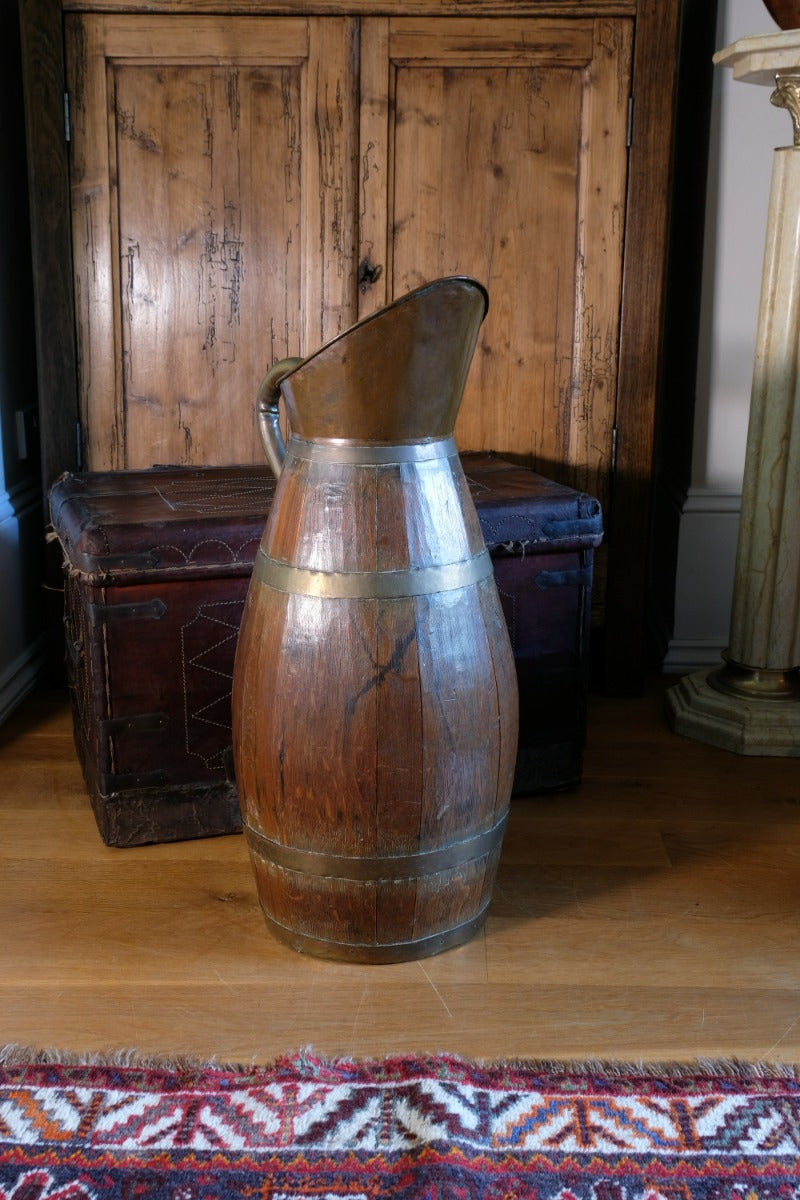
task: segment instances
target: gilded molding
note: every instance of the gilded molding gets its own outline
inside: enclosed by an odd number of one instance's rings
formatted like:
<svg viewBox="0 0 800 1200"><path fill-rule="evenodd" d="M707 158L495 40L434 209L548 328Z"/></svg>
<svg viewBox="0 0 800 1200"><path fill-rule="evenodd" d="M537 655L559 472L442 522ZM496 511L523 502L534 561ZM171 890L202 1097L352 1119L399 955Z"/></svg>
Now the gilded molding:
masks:
<svg viewBox="0 0 800 1200"><path fill-rule="evenodd" d="M778 107L783 107L787 109L791 117L793 125L793 145L800 146L800 73L793 72L789 73L777 72L776 77L776 86L770 97L771 103Z"/></svg>

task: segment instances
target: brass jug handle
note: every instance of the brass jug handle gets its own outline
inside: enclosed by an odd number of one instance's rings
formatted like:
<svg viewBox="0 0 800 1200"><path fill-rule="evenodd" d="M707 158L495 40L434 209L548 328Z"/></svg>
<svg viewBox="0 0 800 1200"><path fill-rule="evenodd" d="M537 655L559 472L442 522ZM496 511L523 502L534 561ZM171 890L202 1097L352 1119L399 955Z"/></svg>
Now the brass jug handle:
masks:
<svg viewBox="0 0 800 1200"><path fill-rule="evenodd" d="M303 358L289 357L279 361L269 369L260 385L256 402L259 433L268 463L277 479L280 475L286 453L286 445L279 426L279 412L280 386L284 378L304 362Z"/></svg>

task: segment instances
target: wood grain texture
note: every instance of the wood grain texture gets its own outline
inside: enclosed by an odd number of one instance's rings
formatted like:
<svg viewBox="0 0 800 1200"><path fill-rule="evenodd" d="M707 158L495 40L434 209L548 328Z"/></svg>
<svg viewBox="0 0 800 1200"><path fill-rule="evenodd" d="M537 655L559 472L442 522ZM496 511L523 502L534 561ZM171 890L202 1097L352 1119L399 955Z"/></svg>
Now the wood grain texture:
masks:
<svg viewBox="0 0 800 1200"><path fill-rule="evenodd" d="M383 573L459 564L482 551L483 543L458 457L387 466L346 464L296 458L290 446L262 543L261 560L289 564L285 589L271 586L256 567L244 611L233 684L233 748L246 832L264 913L288 942L334 957L385 963L429 953L430 938L464 938L461 927L479 919L491 895L513 775L517 723L516 686L511 648L493 577L467 585L386 599L380 593ZM362 598L294 591L291 571L321 572L332 583L357 573L372 579L372 594Z"/></svg>
<svg viewBox="0 0 800 1200"><path fill-rule="evenodd" d="M233 753L246 833L265 917L274 935L298 949L330 958L379 963L418 958L468 939L484 919L497 866L511 788L507 742L516 742L517 708L512 649L476 512L451 434L487 301L482 286L451 278L411 293L299 364L282 382L281 391L293 430L251 580L234 667L232 706Z"/></svg>
<svg viewBox="0 0 800 1200"><path fill-rule="evenodd" d="M482 15L513 16L518 15L551 16L555 7L561 13L571 16L586 16L586 0L457 0L457 12L462 15ZM185 12L190 5L193 13L219 12L219 0L169 0L63 0L63 10L142 12ZM250 15L302 14L339 15L342 9L341 0L226 0L225 11ZM376 14L387 16L409 13L424 16L436 15L441 16L454 15L454 0L349 0L347 9L354 14ZM593 0L592 10L613 16L634 14L637 0Z"/></svg>
<svg viewBox="0 0 800 1200"><path fill-rule="evenodd" d="M604 673L608 689L622 693L641 687L645 661L645 594L647 574L640 568L648 553L651 519L655 421L661 382L661 343L666 299L665 288L677 81L674 66L678 58L680 16L678 4L666 6L659 0L644 0L638 5L633 70L634 107L631 137L619 356L619 381L617 405L617 454L614 502L608 541L609 548Z"/></svg>
<svg viewBox="0 0 800 1200"><path fill-rule="evenodd" d="M262 453L256 429L255 395L266 365L338 332L355 316L355 285L340 264L353 258L354 197L353 22L342 18L309 24L305 19L193 18L119 15L67 18L69 81L75 109L72 168L82 404L87 443L87 465L93 469L147 466L156 463L223 463L260 461Z"/></svg>
<svg viewBox="0 0 800 1200"><path fill-rule="evenodd" d="M85 255L81 280L84 388L93 465L103 465L109 444L117 466L154 462L250 461L257 452L251 387L266 359L321 344L348 325L356 306L356 257L382 267L377 286L361 292L360 314L433 278L454 273L473 274L488 285L492 303L456 431L461 447L511 453L595 495L608 507L615 405L631 36L631 21L393 17L363 21L363 129L357 111L352 21L291 19L158 17L143 14L71 18L70 59L77 111L73 168ZM357 137L360 141L359 206L354 192ZM106 406L116 394L112 426Z"/></svg>
<svg viewBox="0 0 800 1200"><path fill-rule="evenodd" d="M241 29L298 23L309 31L306 57L284 59L295 93L287 107L313 151L301 156L310 174L302 184L299 246L293 212L283 238L262 239L269 220L240 195L241 220L213 225L246 248L244 283L259 278L249 259L256 227L269 281L285 270L292 290L277 298L263 287L270 311L240 295L239 313L253 313L256 328L244 354L241 323L236 340L237 363L215 364L214 407L224 414L215 438L201 413L193 356L181 358L190 380L173 415L174 449L160 459L221 461L224 455L251 462L260 455L252 424L252 398L265 365L284 352L308 351L355 316L372 311L388 298L392 279L393 111L397 67L389 67L389 26L400 19L416 29L451 20L464 31L459 52L484 56L484 71L503 36L500 26L541 25L551 30L595 26L599 58L621 44L611 30L633 29L635 114L628 178L618 363L607 359L614 322L594 322L594 288L605 306L611 282L597 248L607 245L614 260L616 224L582 240L586 255L577 286L586 288L585 320L567 322L562 276L553 281L552 256L544 287L560 297L550 315L551 365L543 383L537 373L509 419L501 406L473 407L469 437L505 440L526 456L541 433L517 419L544 388L577 398L575 417L546 435L558 449L557 469L596 472L609 519L610 590L605 590L606 551L597 559L595 600L606 594L611 619L605 628L604 676L610 690L635 690L642 675L654 422L659 386L681 0L595 0L590 11L583 0L459 0L456 13L451 0L354 0L345 19L337 0L230 0L221 18L216 0L165 0L68 0L22 3L30 136L41 404L47 479L76 461L74 412L86 410L86 393L114 398L114 414L102 431L88 431L88 462L125 463L123 323L124 275L131 262L146 283L147 244L133 235L115 266L106 253L112 211L102 195L112 187L108 172L77 188L72 217L76 262L85 254L94 265L78 278L73 322L62 283L69 266L69 199L62 142L61 43L65 31L68 56L75 55L79 93L100 63L90 40L72 37L72 22L130 31L138 21L151 39L160 21L177 21L209 71L238 62L245 75L260 64L226 32L231 21ZM520 342L517 309L527 309L526 329L536 327L537 273L522 280L523 305L495 304L497 326L489 382L504 395L517 368L503 344ZM114 159L118 140L132 164L147 158L136 139L107 137L116 119L104 89L95 85L97 136ZM598 119L591 133L583 198L591 199L591 163L598 163L595 179L606 179L604 123L590 103L582 104L580 121ZM133 405L146 419L147 462L163 430L162 411L143 385ZM498 192L513 219L517 205L538 192L527 180L516 202L509 179L490 173L483 164L487 187ZM618 470L609 476L608 400L617 370L619 393L616 418ZM588 348L579 361L552 349L555 317L560 347L575 332ZM383 273L362 295L357 288L357 267L368 254ZM624 76L605 69L588 90L624 92ZM81 353L96 337L98 353L76 382L75 344ZM133 332L152 327L143 292ZM132 364L145 384L153 361L136 353ZM206 58L200 33L204 25L216 31ZM361 111L354 125L346 119L360 88ZM143 40L139 49L155 51L145 69L156 68L156 42ZM518 229L504 251L513 259L520 249ZM80 142L86 122L78 105L74 128ZM615 211L612 197L604 193L599 216ZM274 169L262 193L276 200ZM570 248L572 286L575 278L577 238ZM483 23L488 42L480 45L473 32ZM168 342L163 323L156 340L160 351ZM321 252L326 272L319 276L313 261ZM102 313L104 291L117 311ZM254 383L244 377L260 354ZM83 151L73 143L73 160L80 169ZM332 29L344 21L346 46ZM233 372L242 374L242 382L219 383ZM353 48L361 38L361 76ZM417 53L425 54L424 37L417 35ZM616 138L625 121L608 126ZM452 64L426 70L456 71Z"/></svg>
<svg viewBox="0 0 800 1200"><path fill-rule="evenodd" d="M365 317L379 309L390 300L391 244L388 209L391 186L392 155L390 151L392 132L390 125L391 81L389 66L389 22L387 18L369 17L360 21L360 43L361 47L358 180L359 214L359 237L358 254L359 264L367 263L380 271L374 281L359 287L359 318Z"/></svg>
<svg viewBox="0 0 800 1200"><path fill-rule="evenodd" d="M357 241L357 202L356 183L358 128L357 24L351 17L332 17L309 22L309 56L306 72L303 124L305 152L301 193L304 285L300 308L303 323L301 351L307 355L352 324L357 315L357 290L354 258Z"/></svg>
<svg viewBox="0 0 800 1200"><path fill-rule="evenodd" d="M552 797L514 801L487 926L470 944L422 962L375 967L325 962L297 954L276 942L264 929L244 839L237 836L124 850L102 846L73 751L67 695L43 692L31 697L0 731L0 1006L4 1040L87 1051L124 1046L150 1052L261 1061L310 1044L320 1053L369 1054L445 1049L481 1057L545 1056L667 1059L717 1055L800 1061L800 970L797 949L800 847L800 792L793 760L744 758L673 735L663 715L662 684L656 681L640 700L591 696L584 780L577 790Z"/></svg>
<svg viewBox="0 0 800 1200"><path fill-rule="evenodd" d="M470 273L487 285L490 305L456 429L459 446L471 449L495 448L596 496L609 507L627 159L625 140L632 29L630 22L394 18L390 21L386 50L393 97L392 186L387 217L392 232L387 286L395 296L438 274Z"/></svg>

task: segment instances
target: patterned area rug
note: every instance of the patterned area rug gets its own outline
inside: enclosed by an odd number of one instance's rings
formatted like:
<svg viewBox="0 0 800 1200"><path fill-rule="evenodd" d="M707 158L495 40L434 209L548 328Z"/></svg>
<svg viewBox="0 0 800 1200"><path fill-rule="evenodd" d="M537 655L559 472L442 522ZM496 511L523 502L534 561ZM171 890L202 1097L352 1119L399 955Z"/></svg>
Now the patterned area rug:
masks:
<svg viewBox="0 0 800 1200"><path fill-rule="evenodd" d="M122 1056L117 1064L34 1061L11 1046L0 1053L0 1199L5 1200L225 1200L230 1197L257 1197L263 1200L370 1200L387 1197L422 1200L795 1200L800 1197L800 1073L793 1069L715 1063L686 1067L642 1068L589 1064L572 1067L531 1063L483 1066L450 1056L326 1062L305 1053L260 1069L150 1065Z"/></svg>

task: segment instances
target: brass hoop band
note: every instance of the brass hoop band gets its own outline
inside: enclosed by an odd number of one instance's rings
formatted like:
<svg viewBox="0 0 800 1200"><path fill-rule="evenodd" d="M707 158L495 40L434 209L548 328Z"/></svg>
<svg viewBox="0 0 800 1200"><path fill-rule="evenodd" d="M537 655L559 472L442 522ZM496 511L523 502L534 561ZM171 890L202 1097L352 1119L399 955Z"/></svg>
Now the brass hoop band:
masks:
<svg viewBox="0 0 800 1200"><path fill-rule="evenodd" d="M447 564L393 571L341 572L327 572L298 567L272 559L259 549L254 566L253 581L288 594L348 599L397 599L453 590L473 585L491 576L493 571L490 555L485 549L470 558Z"/></svg>
<svg viewBox="0 0 800 1200"><path fill-rule="evenodd" d="M260 857L282 868L313 876L364 881L381 881L397 882L452 869L481 858L500 848L507 818L505 814L495 825L477 835L436 849L401 855L388 855L380 857L362 857L337 855L303 849L276 842L257 832L245 823L244 830L249 848Z"/></svg>
<svg viewBox="0 0 800 1200"><path fill-rule="evenodd" d="M290 440L287 451L287 457L330 464L373 465L391 465L412 462L421 462L456 457L458 452L454 438L450 437L431 441L402 444L380 444L340 441L335 439L325 440L307 440L294 435Z"/></svg>
<svg viewBox="0 0 800 1200"><path fill-rule="evenodd" d="M389 963L411 960L438 953L466 942L471 939L485 921L489 905L488 900L477 914L462 923L434 934L408 941L388 943L371 943L343 942L333 939L310 935L290 928L279 922L262 906L262 912L273 935L281 942L303 952L327 959L348 960L352 962Z"/></svg>

